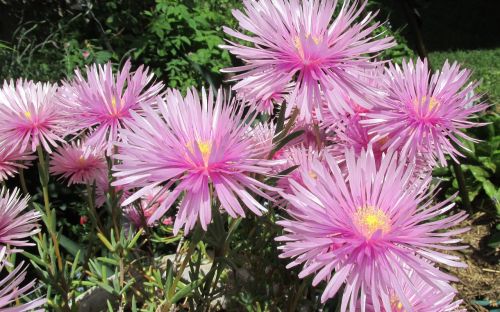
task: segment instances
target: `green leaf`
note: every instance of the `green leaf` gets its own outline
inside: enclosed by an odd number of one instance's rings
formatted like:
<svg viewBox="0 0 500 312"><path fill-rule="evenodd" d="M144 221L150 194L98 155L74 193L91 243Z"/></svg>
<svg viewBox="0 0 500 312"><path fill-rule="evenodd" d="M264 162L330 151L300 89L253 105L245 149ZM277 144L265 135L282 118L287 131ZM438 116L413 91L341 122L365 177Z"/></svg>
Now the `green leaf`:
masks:
<svg viewBox="0 0 500 312"><path fill-rule="evenodd" d="M188 284L177 292L175 294L172 298L170 302L175 303L181 299L187 296L196 288L203 283L204 279L204 278L197 280Z"/></svg>
<svg viewBox="0 0 500 312"><path fill-rule="evenodd" d="M167 262L166 277L165 289L170 289L172 285L173 281L173 265L172 261L168 260Z"/></svg>
<svg viewBox="0 0 500 312"><path fill-rule="evenodd" d="M101 51L99 51L95 53L95 59L97 63L105 63L109 61L113 56L114 55L110 52L105 50Z"/></svg>
<svg viewBox="0 0 500 312"><path fill-rule="evenodd" d="M498 190L495 186L491 181L487 180L486 179L483 183L483 188L488 196L492 199L494 200L500 191L500 187Z"/></svg>
<svg viewBox="0 0 500 312"><path fill-rule="evenodd" d="M84 256L85 254L85 250L77 243L73 241L64 235L63 234L59 234L59 241L60 245L66 249L76 260L79 253L83 253ZM83 258L85 258L85 256L83 257L78 257L78 261L82 264L83 264Z"/></svg>
<svg viewBox="0 0 500 312"><path fill-rule="evenodd" d="M132 249L136 244L139 238L142 234L145 231L141 228L135 235L131 241L129 243L127 247L128 249Z"/></svg>
<svg viewBox="0 0 500 312"><path fill-rule="evenodd" d="M297 165L294 165L296 166L292 166L278 173L277 175L267 179L265 183L271 186L274 186L278 180L278 179L289 174L301 166Z"/></svg>
<svg viewBox="0 0 500 312"><path fill-rule="evenodd" d="M296 138L297 138L306 132L304 130L300 130L291 133L277 143L278 144L274 147L269 156L269 158L272 158L277 151L278 151L291 141Z"/></svg>
<svg viewBox="0 0 500 312"><path fill-rule="evenodd" d="M1 41L0 42L0 49L4 49L14 51L14 49L9 46Z"/></svg>
<svg viewBox="0 0 500 312"><path fill-rule="evenodd" d="M483 156L482 156L477 159L482 163L482 164L484 167L490 170L494 173L496 170L496 165L492 160L491 158Z"/></svg>
<svg viewBox="0 0 500 312"><path fill-rule="evenodd" d="M274 135L276 136L281 132L284 127L285 118L286 108L287 106L286 101L284 101L280 108L280 109L277 121L276 128Z"/></svg>
<svg viewBox="0 0 500 312"><path fill-rule="evenodd" d="M83 258L81 256L81 250L78 250L77 254L76 254L72 265L71 268L70 274L70 278L73 279L75 278L78 266L77 266L80 261L80 263L83 262L79 259Z"/></svg>
<svg viewBox="0 0 500 312"><path fill-rule="evenodd" d="M500 232L497 232L493 234L488 241L488 246L495 249L500 247Z"/></svg>
<svg viewBox="0 0 500 312"><path fill-rule="evenodd" d="M483 182L491 175L481 167L472 165L464 165L464 167L468 168L471 172L477 181Z"/></svg>

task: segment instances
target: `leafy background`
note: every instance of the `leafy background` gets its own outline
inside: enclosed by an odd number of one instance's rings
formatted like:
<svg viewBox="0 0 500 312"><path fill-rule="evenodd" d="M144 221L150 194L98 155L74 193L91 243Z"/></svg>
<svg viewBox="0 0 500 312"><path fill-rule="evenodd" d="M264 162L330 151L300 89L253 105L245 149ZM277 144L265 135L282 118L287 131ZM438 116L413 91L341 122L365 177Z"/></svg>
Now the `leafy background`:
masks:
<svg viewBox="0 0 500 312"><path fill-rule="evenodd" d="M224 42L223 25L236 26L230 10L241 7L241 2L236 0L158 0L154 1L114 0L110 1L0 0L0 79L25 78L46 81L56 81L71 76L74 69L94 62L103 63L111 60L117 67L130 57L135 65L145 64L153 70L158 78L170 86L184 90L191 86L220 86L226 78L218 71L224 67L237 65L241 62L217 47ZM429 0L372 0L367 6L373 10L380 10L379 18L386 21L382 30L396 37L399 44L379 57L397 61L417 56L417 33L409 24L405 4L418 12L416 21L432 64L437 69L446 59L456 60L464 66L473 70L473 78L483 81L478 90L492 106L481 119L487 126L471 130L469 134L481 140L479 144L468 144L469 148L461 166L471 203L471 224L476 235L464 238L471 246L471 252L465 255L468 263L478 269L462 276L461 295L473 309L493 309L499 298L493 282L499 277L498 255L500 238L500 149L500 120L499 116L500 88L500 39L497 33L500 8L497 1ZM255 272L252 279L241 285L235 285L230 295L235 309L245 308L250 311L267 310L274 306L284 306L282 293L298 291L302 284L296 282L295 272L289 273L277 257L272 228L255 229L251 224L256 220L244 220L243 231L236 237L239 253L233 261L246 263L248 271ZM56 183L51 183L52 195L60 210L59 221L73 240L83 244L81 232L88 230L77 222L84 211L75 190L66 191ZM456 167L436 168L435 176L441 183L443 197L457 192ZM463 198L457 197L458 209L464 209ZM37 181L28 181L32 189Z"/></svg>

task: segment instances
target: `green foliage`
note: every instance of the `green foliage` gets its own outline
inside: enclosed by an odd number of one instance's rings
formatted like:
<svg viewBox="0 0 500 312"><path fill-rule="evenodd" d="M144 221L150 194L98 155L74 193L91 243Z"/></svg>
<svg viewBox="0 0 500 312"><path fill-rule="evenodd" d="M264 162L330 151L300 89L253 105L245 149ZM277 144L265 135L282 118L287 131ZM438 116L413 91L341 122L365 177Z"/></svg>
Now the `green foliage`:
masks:
<svg viewBox="0 0 500 312"><path fill-rule="evenodd" d="M217 48L223 41L222 25L234 25L230 9L240 5L239 1L233 0L190 1L174 0L143 1L137 2L118 0L100 3L86 2L79 6L59 8L52 6L41 6L40 18L50 16L53 20L34 20L21 24L14 33L11 42L0 42L0 78L4 79L22 77L29 79L56 81L73 73L74 69L94 62L103 63L109 60L120 63L127 58L131 58L135 64L144 64L153 68L157 77L169 85L183 90L191 86L219 85L223 79L219 69L232 65L228 52ZM15 14L25 14L13 4L8 8ZM63 17L55 13L59 10L65 10Z"/></svg>
<svg viewBox="0 0 500 312"><path fill-rule="evenodd" d="M134 58L142 57L145 63L154 63L160 65L155 67L159 75L168 77L168 84L172 87L184 89L191 86L212 85L220 85L222 78L218 70L231 64L228 52L217 47L223 43L222 25L231 23L230 9L236 5L235 1L195 1L189 5L185 1L173 0L158 0L154 8L143 12L143 16L150 19L147 33L138 44L139 48L133 52Z"/></svg>
<svg viewBox="0 0 500 312"><path fill-rule="evenodd" d="M446 59L450 62L457 61L464 68L472 69L472 78L481 82L477 92L484 93L487 102L497 106L495 108L497 113L500 102L500 64L498 61L500 58L500 48L487 50L450 51L446 52L433 52L428 56L434 67L442 65Z"/></svg>

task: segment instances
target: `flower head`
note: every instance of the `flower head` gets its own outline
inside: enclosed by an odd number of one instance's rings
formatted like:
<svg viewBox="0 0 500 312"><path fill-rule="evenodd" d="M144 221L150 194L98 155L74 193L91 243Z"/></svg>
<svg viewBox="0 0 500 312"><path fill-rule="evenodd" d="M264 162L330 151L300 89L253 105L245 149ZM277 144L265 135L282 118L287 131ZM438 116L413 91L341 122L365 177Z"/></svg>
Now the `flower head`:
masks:
<svg viewBox="0 0 500 312"><path fill-rule="evenodd" d="M293 180L303 186L302 176L301 173L303 170L307 171L309 176L314 180L317 176L315 169L310 165L313 163L312 159L317 159L322 162L322 151L319 152L315 149L311 147L307 148L303 146L298 147L294 146L284 150L281 157L286 160L286 164L278 167L277 173L287 170L290 170L296 167L295 169L285 176L279 178L277 185L280 189L281 192L290 193L292 189L290 184L290 180ZM287 209L293 209L293 205L289 205L287 201L281 198L277 200L281 205L287 207Z"/></svg>
<svg viewBox="0 0 500 312"><path fill-rule="evenodd" d="M354 22L366 5L366 0L359 7L357 2L344 1L336 18L332 18L337 6L337 1L329 0L305 0L300 2L296 0L269 0L253 1L245 0L244 5L244 12L236 9L233 13L243 31L251 32L251 36L229 28L223 28L226 33L241 40L249 42L251 47L232 42L222 46L246 62L244 66L224 69L225 72L238 73L231 79L239 82L233 88L244 93L250 88L266 94L272 94L276 91L281 92L284 82L293 82L294 86L290 93L289 108L299 107L302 116L309 120L314 109L320 107L323 96L328 99L330 108L335 112L350 111L350 107L342 100L347 93L364 103L366 98L371 92L369 88L364 88L357 78L362 70L378 66L378 62L368 62L372 58L366 54L378 52L395 45L391 37L384 38L370 37L371 33L378 28L379 23L372 23L374 15L368 14L361 22Z"/></svg>
<svg viewBox="0 0 500 312"><path fill-rule="evenodd" d="M115 186L137 187L141 189L124 201L122 205L127 205L155 187L161 185L172 190L150 218L149 223L154 222L165 213L179 196L183 194L174 225L175 234L183 225L186 233L193 228L198 218L204 230L211 221L212 199L215 194L225 211L233 217L246 215L240 202L254 213L259 214L266 209L250 195L249 191L270 199L261 189L275 190L252 177L251 174L266 175L277 162L259 159L263 152L256 141L249 136L250 123L245 123L244 109L233 101L226 103L220 90L214 102L213 95L202 92L201 101L196 90L188 90L185 99L177 90L167 90L165 100L159 100L157 113L146 106L144 117L134 113L134 122L129 128L121 131L124 143L119 144L121 151L115 157L122 162L114 168L116 180Z"/></svg>
<svg viewBox="0 0 500 312"><path fill-rule="evenodd" d="M325 153L326 166L314 158L309 166L315 173L314 179L305 167L300 170L303 185L290 178L291 192L282 195L295 208L288 211L290 218L279 222L287 233L276 240L284 242L281 257L294 259L288 266L304 265L299 277L304 277L314 273L313 286L326 279L327 285L321 298L323 302L335 295L341 286L345 283L345 290L342 301L343 311L348 304L356 305L358 300L365 301L367 292L372 291L373 301L389 303L391 291L395 291L407 312L411 310L408 295L401 290L403 281L409 282L408 287L417 287L409 278L407 271L411 270L428 285L444 292L447 288L442 286L455 278L440 271L428 262L433 261L460 267L465 266L458 257L438 251L464 248L452 245L460 240L450 237L468 229L444 230L456 225L466 218L465 211L448 217L443 215L454 206L449 200L434 204L427 188L430 176L417 183L412 178L412 168L403 157L399 157L394 153L386 153L378 167L372 151L362 152L358 158L352 150L345 153L346 170L342 173L337 163L330 154ZM432 220L438 216L443 217L438 220ZM392 310L386 305L386 311Z"/></svg>
<svg viewBox="0 0 500 312"><path fill-rule="evenodd" d="M33 155L29 151L21 152L18 146L11 146L5 145L0 143L0 182L6 180L10 177L12 177L17 173L19 169L25 169L30 162L37 157Z"/></svg>
<svg viewBox="0 0 500 312"><path fill-rule="evenodd" d="M28 197L21 197L17 188L10 193L6 188L2 188L0 195L0 249L4 246L19 247L30 246L34 244L28 242L27 239L40 231L36 223L40 217L40 213L36 211L32 210L25 212L28 206ZM19 251L14 249L10 252L14 252Z"/></svg>
<svg viewBox="0 0 500 312"><path fill-rule="evenodd" d="M84 130L90 132L87 144L96 147L105 147L107 155L112 155L113 143L117 140L119 129L126 127L130 120L132 111L141 111L141 105L146 106L154 104L155 98L161 91L164 86L160 83L151 83L154 76L141 66L134 73L130 72L131 63L127 61L122 69L115 76L110 62L105 65L93 65L86 70L86 79L78 69L75 71L76 76L73 81L64 84L64 87L60 93L60 100L68 119L67 126L73 132Z"/></svg>
<svg viewBox="0 0 500 312"><path fill-rule="evenodd" d="M104 153L94 147L88 146L81 141L77 141L61 147L53 154L50 164L50 173L61 176L61 178L68 179L68 185L75 184L92 184L103 171L107 172L107 165L104 157Z"/></svg>
<svg viewBox="0 0 500 312"><path fill-rule="evenodd" d="M55 95L56 95L57 85L23 80L19 79L15 83L12 79L10 82L5 81L3 86L0 90L0 141L10 146L18 146L20 154L29 149L34 152L40 144L47 152L51 153L51 146L56 146L58 142L62 142L62 135L64 131L62 126L63 117Z"/></svg>
<svg viewBox="0 0 500 312"><path fill-rule="evenodd" d="M22 263L16 266L12 271L7 273L5 277L0 278L0 311L12 312L37 311L44 311L41 309L33 310L43 305L47 301L42 298L35 299L23 304L18 304L16 303L18 299L30 293L35 284L35 280L25 284L23 283L27 273L26 268ZM5 257L7 248L0 246L0 272L1 274L6 262Z"/></svg>
<svg viewBox="0 0 500 312"><path fill-rule="evenodd" d="M397 148L413 157L419 153L427 155L429 159L438 159L442 165L446 164L445 154L456 160L456 156L461 154L452 144L467 149L459 138L476 141L461 131L463 129L482 125L468 120L476 113L486 109L487 105L483 104L469 106L469 103L479 99L478 95L472 97L468 96L478 84L468 82L471 73L467 70L461 70L455 62L451 67L447 61L441 70L431 75L426 60L417 60L417 63L403 61L402 68L397 65L390 65L385 76L385 87L387 94L372 111L366 114L368 120L363 122L370 127L370 133L374 136L374 140L386 139L385 146L391 146Z"/></svg>

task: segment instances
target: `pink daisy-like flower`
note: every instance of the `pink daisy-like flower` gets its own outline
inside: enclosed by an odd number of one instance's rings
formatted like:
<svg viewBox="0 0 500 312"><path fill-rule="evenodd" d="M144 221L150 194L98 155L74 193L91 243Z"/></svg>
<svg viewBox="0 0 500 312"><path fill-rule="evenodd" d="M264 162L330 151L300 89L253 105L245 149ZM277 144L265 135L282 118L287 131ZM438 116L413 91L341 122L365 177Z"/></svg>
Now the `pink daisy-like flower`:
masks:
<svg viewBox="0 0 500 312"><path fill-rule="evenodd" d="M152 83L154 76L141 66L134 73L130 72L131 63L127 61L122 69L115 76L110 62L105 65L93 65L87 68L86 79L77 68L74 80L68 83L64 83L64 87L60 93L60 100L67 116L67 127L73 132L91 130L86 144L97 147L105 147L107 155L112 155L113 143L117 140L119 130L127 126L127 122L131 120L131 111L141 111L141 106L148 106L154 104L155 98L161 91L163 87L163 83Z"/></svg>
<svg viewBox="0 0 500 312"><path fill-rule="evenodd" d="M386 72L385 87L387 95L371 112L366 113L368 120L362 122L370 126L370 132L375 140L389 138L384 146L392 146L413 157L419 153L427 155L431 159L438 159L442 165L446 164L445 154L449 155L457 162L456 155L463 156L451 143L467 149L459 138L475 141L460 130L482 125L469 120L474 114L487 108L487 104L479 104L468 107L469 103L478 100L480 96L476 95L472 97L468 96L478 84L468 82L471 73L466 69L461 70L456 62L450 66L447 61L441 70L431 75L426 61L418 60L415 64L411 61L402 63L402 68L397 65L390 65Z"/></svg>
<svg viewBox="0 0 500 312"><path fill-rule="evenodd" d="M253 35L247 35L235 30L224 28L225 33L248 42L253 46L247 46L229 41L229 45L221 46L246 62L244 66L223 69L224 72L239 73L231 79L239 82L233 88L238 91L251 88L258 89L265 87L265 93L269 94L282 89L283 81L294 81L294 86L290 96L288 109L299 107L302 116L309 120L315 108L319 108L323 97L327 98L331 110L335 112L351 111L349 105L342 100L346 94L367 105L366 99L372 91L359 82L359 77L365 69L376 67L379 62L370 62L371 57L366 54L379 52L394 45L392 37L380 38L376 36L370 37L371 33L379 27L379 23L372 23L374 16L370 13L359 22L354 22L361 14L366 5L366 0L359 7L357 2L344 1L337 17L332 19L337 6L337 1L329 0L305 0L301 3L297 0L270 0L252 1L244 0L244 13L236 9L233 13L241 28Z"/></svg>
<svg viewBox="0 0 500 312"><path fill-rule="evenodd" d="M263 151L258 157L264 159L269 156L274 146L273 141L276 131L276 125L271 122L267 122L265 123L260 123L255 126L249 130L248 136L253 140L255 145L258 150Z"/></svg>
<svg viewBox="0 0 500 312"><path fill-rule="evenodd" d="M294 146L289 148L284 151L281 157L287 161L286 165L280 166L277 167L276 173L278 173L295 166L299 166L286 176L280 178L277 183L278 188L284 193L290 193L292 189L289 181L293 180L302 185L303 185L301 174L302 171L307 171L309 176L314 180L318 176L311 165L313 159L318 159L320 162L323 152L319 152L311 147L307 148L303 146L299 147ZM285 199L278 199L279 203L284 206L291 207Z"/></svg>
<svg viewBox="0 0 500 312"><path fill-rule="evenodd" d="M291 192L282 195L295 208L289 211L290 219L278 222L287 233L276 239L283 242L281 258L294 258L288 267L304 264L299 278L314 274L313 286L326 279L327 284L321 298L323 302L335 295L341 286L345 284L342 300L342 311L346 311L346 306L355 306L360 301L363 306L369 292L371 303L379 303L387 311L392 311L389 303L393 290L398 297L406 311L411 311L410 299L403 289L403 282L409 287L418 287L406 272L413 270L415 276L425 281L427 285L445 292L447 288L443 285L456 278L440 271L428 262L432 261L458 267L465 267L458 257L438 251L465 248L453 244L461 241L452 237L469 229L444 230L457 225L468 216L463 211L451 216L443 215L454 206L450 199L434 205L432 195L427 189L431 176L426 177L418 183L412 180L412 167L407 165L404 157L398 158L394 152L386 154L378 167L371 151L361 153L358 158L352 150L345 153L346 171L342 173L337 163L330 154L325 153L326 166L314 158L309 167L316 173L314 178L309 175L309 169L301 168L302 184L290 178Z"/></svg>
<svg viewBox="0 0 500 312"><path fill-rule="evenodd" d="M132 204L132 205L125 210L125 212L129 220L137 227L142 227L145 223L142 221L147 221L154 213L159 207L163 201L167 198L168 194L168 190L166 190L161 187L155 187L149 192L142 196L137 207ZM170 224L171 220L166 222L166 223ZM167 220L168 218L164 219Z"/></svg>
<svg viewBox="0 0 500 312"><path fill-rule="evenodd" d="M366 150L370 147L378 163L382 157L382 153L386 152L384 145L387 140L381 140L373 142L371 137L368 133L367 127L362 125L361 121L365 119L358 114L344 116L340 121L336 123L335 132L335 136L327 139L335 143L332 149L332 153L343 157L346 149L347 151L353 149L358 156L364 150Z"/></svg>
<svg viewBox="0 0 500 312"><path fill-rule="evenodd" d="M19 191L16 187L11 193L6 188L2 188L0 195L0 248L3 246L17 247L32 246L33 244L28 242L28 238L40 231L36 223L40 217L40 213L34 210L26 211L28 204L29 197L21 197ZM18 250L14 249L9 252L17 252Z"/></svg>
<svg viewBox="0 0 500 312"><path fill-rule="evenodd" d="M50 173L56 175L60 175L62 179L68 179L68 185L77 184L92 184L103 171L107 172L107 164L102 151L96 148L87 145L81 141L77 141L61 147L54 153L50 162Z"/></svg>
<svg viewBox="0 0 500 312"><path fill-rule="evenodd" d="M17 304L17 300L30 293L35 284L35 280L23 285L23 282L26 277L26 266L25 268L22 263L18 265L2 279L0 279L0 311L11 312L38 311L44 311L41 309L35 309L45 304L46 300L42 298L36 299L23 304ZM3 258L6 256L6 248L0 246L0 272L1 274L7 260Z"/></svg>
<svg viewBox="0 0 500 312"><path fill-rule="evenodd" d="M459 308L462 300L454 300L457 291L447 283L442 283L442 290L431 287L412 270L407 270L406 274L411 282L411 286L405 277L400 278L402 286L402 291L407 297L411 305L411 311L416 312L464 312L467 310ZM390 306L391 310L386 310L384 304L379 302L371 303L371 290L366 294L367 300L363 310L362 302L358 305L357 309L351 311L362 311L373 312L377 311L390 312L403 312L407 311L398 297L395 290L390 291L390 301L385 306Z"/></svg>
<svg viewBox="0 0 500 312"><path fill-rule="evenodd" d="M17 173L19 169L26 169L30 162L36 158L36 156L32 155L30 151L20 152L19 147L13 146L15 147L5 145L0 143L0 182L8 179L9 177L13 177Z"/></svg>
<svg viewBox="0 0 500 312"><path fill-rule="evenodd" d="M61 126L63 119L60 108L56 99L56 95L57 85L54 84L26 81L20 79L15 82L12 80L9 82L5 81L3 86L0 90L0 142L12 146L18 146L20 154L30 148L33 152L40 144L47 152L51 153L51 146L56 146L58 141L62 142L62 135L64 131Z"/></svg>
<svg viewBox="0 0 500 312"><path fill-rule="evenodd" d="M216 195L223 209L233 217L246 215L240 202L257 215L266 210L248 191L270 199L261 189L274 191L278 190L261 183L250 175L254 174L265 175L280 161L271 161L259 159L258 155L263 155L255 140L248 136L250 124L243 121L249 116L244 114L244 108L233 101L225 103L223 94L220 90L215 101L211 92L207 98L205 91L202 92L201 101L196 90L189 90L184 99L178 90L167 90L165 100L158 99L158 113L149 107L145 107L145 117L135 114L135 122L121 132L125 143L120 143L121 151L115 157L123 163L115 166L116 186L139 187L138 191L122 203L126 206L159 185L172 190L147 222L153 223L166 212L180 195L184 194L173 226L176 234L183 225L186 233L193 228L198 218L204 230L211 221L212 197Z"/></svg>
<svg viewBox="0 0 500 312"><path fill-rule="evenodd" d="M282 77L274 82L273 84L269 84L261 75L255 75L250 77L249 77L240 83L238 91L238 96L244 100L249 101L252 106L254 106L257 111L272 114L275 104L280 105L285 101L285 96L293 91L293 84L288 77Z"/></svg>

